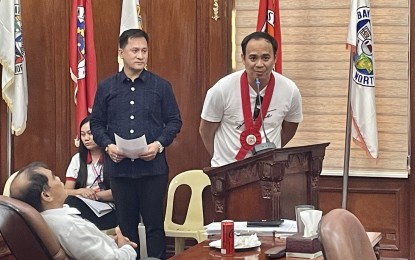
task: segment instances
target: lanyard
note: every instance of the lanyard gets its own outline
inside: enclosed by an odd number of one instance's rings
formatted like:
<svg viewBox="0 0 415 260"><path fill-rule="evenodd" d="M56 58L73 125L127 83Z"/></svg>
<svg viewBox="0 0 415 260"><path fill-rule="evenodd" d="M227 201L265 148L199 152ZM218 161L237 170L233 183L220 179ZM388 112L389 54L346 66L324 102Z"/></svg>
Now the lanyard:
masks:
<svg viewBox="0 0 415 260"><path fill-rule="evenodd" d="M98 165L98 162L96 163L97 167L95 167L94 163L91 163L92 169L96 177L95 181L93 182L98 181L98 183L102 182L101 178L103 169L103 165ZM99 170L96 169L99 168Z"/></svg>
<svg viewBox="0 0 415 260"><path fill-rule="evenodd" d="M260 130L262 122L262 118L264 118L268 110L270 104L274 89L275 81L274 75L272 73L266 89L264 98L261 104L260 112L261 116L259 116L253 123L249 92L249 88L246 70L241 76L240 83L243 113L245 125L245 130L241 133L240 137L241 147L239 151L235 157L236 160L240 160L244 159L247 153L253 148L255 144L261 144L261 137Z"/></svg>

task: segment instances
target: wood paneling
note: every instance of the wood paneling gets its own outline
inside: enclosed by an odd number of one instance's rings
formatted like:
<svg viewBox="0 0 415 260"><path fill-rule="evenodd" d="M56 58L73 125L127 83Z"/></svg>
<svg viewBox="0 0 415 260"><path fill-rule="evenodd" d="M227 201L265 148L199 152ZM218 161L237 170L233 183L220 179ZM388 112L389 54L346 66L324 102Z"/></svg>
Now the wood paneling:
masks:
<svg viewBox="0 0 415 260"><path fill-rule="evenodd" d="M407 196L409 190L406 179L401 180L380 178L372 178L350 177L347 199L347 209L357 216L367 231L374 231L382 233L381 248L381 257L403 257L409 255L409 249L408 245L409 237L407 230L409 222L407 217L409 212L407 207L409 200ZM340 208L342 201L342 178L334 177L321 177L320 182L320 208L324 214L335 208Z"/></svg>
<svg viewBox="0 0 415 260"><path fill-rule="evenodd" d="M92 1L94 24L94 38L97 61L97 83L114 74L118 71L118 65L117 61L118 53L118 43L122 0L100 0L98 1Z"/></svg>
<svg viewBox="0 0 415 260"><path fill-rule="evenodd" d="M167 149L167 158L170 170L170 178L183 171L193 169L200 169L210 165L209 158L198 132L201 111L205 94L208 88L222 76L229 72L230 66L230 15L232 6L227 0L219 3L219 14L221 18L217 21L211 19L213 2L202 0L183 0L179 1L171 0L154 0L152 1L140 1L144 28L149 34L149 63L148 68L171 82L182 115L183 125L180 133L174 141ZM187 210L187 204L190 194L184 189L179 191L174 201L182 201L181 206L174 208L175 221L182 223ZM204 210L207 217L212 212L209 207ZM209 191L203 195L209 200ZM168 24L160 22L161 16Z"/></svg>
<svg viewBox="0 0 415 260"><path fill-rule="evenodd" d="M69 96L67 68L67 44L68 20L55 18L61 18L68 17L68 2L61 1L38 0L40 1L21 1L24 42L27 61L28 91L29 95L27 128L22 135L14 138L12 172L35 160L46 162L60 177L64 172L70 153L69 134L69 116L67 107Z"/></svg>
<svg viewBox="0 0 415 260"><path fill-rule="evenodd" d="M211 19L212 2L188 0L176 1L172 0L166 1L159 0L155 1L142 1L142 13L144 24L144 29L149 32L150 42L149 69L170 81L173 87L181 112L183 123L182 130L171 146L167 148L167 157L169 162L171 177L185 170L204 167L209 165L209 160L198 132L201 111L205 94L207 90L215 81L228 72L230 60L230 50L226 47L230 37L228 25L230 9L227 1L219 3L220 18L217 22ZM149 18L150 14L155 14L168 22L168 26L159 19ZM229 62L221 62L226 59Z"/></svg>

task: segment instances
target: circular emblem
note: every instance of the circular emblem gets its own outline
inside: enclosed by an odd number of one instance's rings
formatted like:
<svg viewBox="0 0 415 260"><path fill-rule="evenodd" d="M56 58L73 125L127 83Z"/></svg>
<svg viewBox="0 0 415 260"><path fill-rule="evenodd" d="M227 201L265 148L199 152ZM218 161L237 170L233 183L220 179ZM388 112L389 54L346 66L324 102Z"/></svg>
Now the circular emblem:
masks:
<svg viewBox="0 0 415 260"><path fill-rule="evenodd" d="M256 143L256 139L255 135L251 134L249 134L246 138L246 143L251 146L252 146Z"/></svg>
<svg viewBox="0 0 415 260"><path fill-rule="evenodd" d="M240 141L243 149L244 149L247 151L251 150L255 144L257 144L261 143L261 136L259 130L253 129L255 128L249 128L251 129L246 129L241 133L240 137Z"/></svg>

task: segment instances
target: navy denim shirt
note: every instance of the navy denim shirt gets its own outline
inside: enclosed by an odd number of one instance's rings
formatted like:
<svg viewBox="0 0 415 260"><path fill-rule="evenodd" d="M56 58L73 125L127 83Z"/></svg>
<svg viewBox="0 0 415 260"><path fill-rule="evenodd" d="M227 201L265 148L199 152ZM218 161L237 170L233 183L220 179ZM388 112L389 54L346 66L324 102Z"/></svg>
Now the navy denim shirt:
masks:
<svg viewBox="0 0 415 260"><path fill-rule="evenodd" d="M134 82L126 76L124 72L122 71L107 79L100 83L97 90L94 103L90 125L94 140L100 147L104 148L110 144L115 144L115 140L114 133L125 139L131 139L140 137L145 134L146 138L148 144L157 140L165 147L171 144L173 140L180 131L182 124L180 113L171 85L169 82L154 74L144 69L141 74ZM165 156L164 150L161 154L157 154L154 160L150 161L145 161L140 159L132 160L127 158L116 164L108 156L104 162L104 170L108 172L111 177L123 177L138 178L150 175L155 175L168 174L168 167Z"/></svg>

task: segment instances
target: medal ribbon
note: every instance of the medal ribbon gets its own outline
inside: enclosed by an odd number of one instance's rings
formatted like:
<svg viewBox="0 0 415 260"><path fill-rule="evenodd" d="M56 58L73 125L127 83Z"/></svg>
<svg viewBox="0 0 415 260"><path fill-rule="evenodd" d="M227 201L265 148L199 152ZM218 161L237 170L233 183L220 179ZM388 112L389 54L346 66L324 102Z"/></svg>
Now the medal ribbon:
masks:
<svg viewBox="0 0 415 260"><path fill-rule="evenodd" d="M262 118L265 118L270 104L274 89L275 81L274 75L271 73L270 79L268 83L260 110L261 115L258 116L254 122L252 118L251 104L250 100L249 87L246 70L241 76L240 83L242 105L244 121L245 129L240 136L241 147L239 151L235 157L236 160L240 160L244 159L247 153L252 150L255 145L261 143L261 138L260 129L262 125ZM248 144L247 139L254 137L256 140L254 144Z"/></svg>

